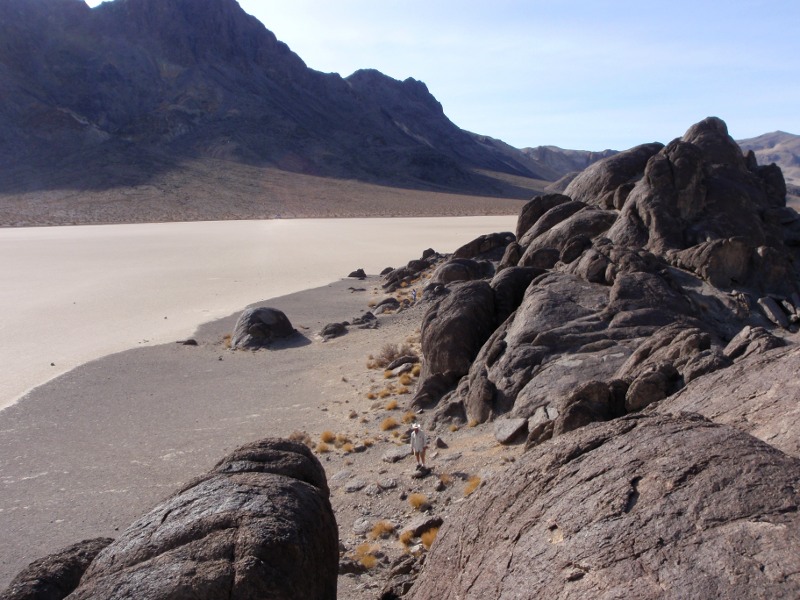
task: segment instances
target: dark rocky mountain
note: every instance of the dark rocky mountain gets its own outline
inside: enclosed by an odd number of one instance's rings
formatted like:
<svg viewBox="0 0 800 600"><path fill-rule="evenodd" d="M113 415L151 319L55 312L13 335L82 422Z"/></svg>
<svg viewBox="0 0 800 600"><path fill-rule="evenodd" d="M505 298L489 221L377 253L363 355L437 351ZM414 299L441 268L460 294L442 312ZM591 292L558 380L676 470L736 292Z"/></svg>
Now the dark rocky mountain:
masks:
<svg viewBox="0 0 800 600"><path fill-rule="evenodd" d="M0 80L4 101L0 111L0 192L71 187L91 189L130 185L146 181L163 170L178 169L188 161L209 157L303 173L365 180L403 186L521 197L529 196L529 191L491 177L491 172L540 179L533 162L481 145L451 122L423 83L410 78L400 82L372 70L359 71L346 78L309 70L300 58L253 17L243 12L235 0L115 0L90 9L80 0L3 0L0 4Z"/></svg>

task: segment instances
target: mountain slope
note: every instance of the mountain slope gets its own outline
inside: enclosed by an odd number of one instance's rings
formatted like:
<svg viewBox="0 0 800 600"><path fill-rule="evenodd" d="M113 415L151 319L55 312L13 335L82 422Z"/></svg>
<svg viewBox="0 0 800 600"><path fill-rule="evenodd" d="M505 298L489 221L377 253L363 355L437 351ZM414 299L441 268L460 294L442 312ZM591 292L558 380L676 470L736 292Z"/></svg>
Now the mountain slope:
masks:
<svg viewBox="0 0 800 600"><path fill-rule="evenodd" d="M800 136L781 131L777 131L752 138L738 141L739 145L746 151L753 150L760 164L776 163L782 170L787 183L796 187L800 186Z"/></svg>
<svg viewBox="0 0 800 600"><path fill-rule="evenodd" d="M423 83L410 79L400 82L374 71L360 71L347 78L311 70L255 18L244 13L234 0L114 0L90 10L81 0L4 0L0 7L0 90L8 100L0 109L0 158L4 167L0 180L0 193L55 189L103 189L142 184L189 161L211 158L329 177L350 178L405 187L511 197L529 197L530 190L485 175L494 172L525 178L541 178L530 163L514 160L478 143L452 123Z"/></svg>

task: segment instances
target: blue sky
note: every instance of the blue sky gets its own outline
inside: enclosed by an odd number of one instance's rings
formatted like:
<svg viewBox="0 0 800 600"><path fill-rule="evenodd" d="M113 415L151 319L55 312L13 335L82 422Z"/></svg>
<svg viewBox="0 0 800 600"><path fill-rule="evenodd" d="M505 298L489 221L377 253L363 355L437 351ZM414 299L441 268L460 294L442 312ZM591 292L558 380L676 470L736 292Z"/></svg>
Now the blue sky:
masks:
<svg viewBox="0 0 800 600"><path fill-rule="evenodd" d="M623 149L649 141L666 142L681 135L693 123L713 114L724 119L736 140L780 130L800 135L800 3L795 0L747 1L715 1L503 0L484 1L458 0L238 0L243 9L256 17L314 69L347 75L360 68L374 68L397 79L412 77L425 82L453 122L465 129L501 139L518 147L550 144L583 150Z"/></svg>

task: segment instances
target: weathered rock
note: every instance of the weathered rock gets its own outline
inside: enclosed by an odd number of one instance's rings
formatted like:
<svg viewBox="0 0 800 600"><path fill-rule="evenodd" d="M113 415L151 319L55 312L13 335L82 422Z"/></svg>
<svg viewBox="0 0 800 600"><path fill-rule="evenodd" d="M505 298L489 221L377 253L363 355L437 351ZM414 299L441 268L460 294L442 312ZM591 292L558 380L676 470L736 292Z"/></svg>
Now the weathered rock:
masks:
<svg viewBox="0 0 800 600"><path fill-rule="evenodd" d="M411 452L409 446L393 446L382 455L382 459L384 462L393 463L397 462L406 458L410 455Z"/></svg>
<svg viewBox="0 0 800 600"><path fill-rule="evenodd" d="M110 538L97 538L79 542L46 557L36 560L18 574L0 596L4 600L61 600L69 595L78 585L83 574L101 550L114 541Z"/></svg>
<svg viewBox="0 0 800 600"><path fill-rule="evenodd" d="M513 467L446 521L410 594L416 600L566 597L584 600L605 597L653 598L742 598L797 597L800 593L800 461L730 427L712 424L699 416L634 415L581 428L525 453Z"/></svg>
<svg viewBox="0 0 800 600"><path fill-rule="evenodd" d="M554 249L559 251L561 261L570 262L578 257L575 254L576 244L580 246L581 250L590 244L591 239L604 233L610 228L617 218L616 212L600 210L592 207L582 209L560 222L530 241L520 261L520 266L536 266L531 261L536 252L542 249Z"/></svg>
<svg viewBox="0 0 800 600"><path fill-rule="evenodd" d="M758 298L758 304L768 319L775 324L784 329L788 329L789 325L788 318L774 299L769 297Z"/></svg>
<svg viewBox="0 0 800 600"><path fill-rule="evenodd" d="M742 354L734 365L723 371L712 373L694 381L659 405L656 411L666 413L678 413L682 411L697 412L718 423L727 424L756 437L792 456L800 458L800 382L796 375L800 370L800 348L793 346Z"/></svg>
<svg viewBox="0 0 800 600"><path fill-rule="evenodd" d="M406 355L399 357L391 362L386 366L386 370L392 370L397 368L403 365L409 364L413 365L414 364L419 363L419 357L415 355Z"/></svg>
<svg viewBox="0 0 800 600"><path fill-rule="evenodd" d="M490 284L495 293L495 300L496 318L498 323L502 322L518 308L522 301L526 290L534 278L544 273L541 269L522 267L511 267L504 270L495 275Z"/></svg>
<svg viewBox="0 0 800 600"><path fill-rule="evenodd" d="M351 278L366 279L367 276L363 268L360 268L347 275Z"/></svg>
<svg viewBox="0 0 800 600"><path fill-rule="evenodd" d="M571 202L571 198L562 194L549 194L535 197L522 208L517 222L516 237L517 241L521 240L527 232L541 217L541 216L554 207L567 202Z"/></svg>
<svg viewBox="0 0 800 600"><path fill-rule="evenodd" d="M442 517L437 515L422 515L414 518L402 528L400 535L409 534L413 537L418 537L428 530L441 526L444 521Z"/></svg>
<svg viewBox="0 0 800 600"><path fill-rule="evenodd" d="M781 347L786 344L782 339L775 336L770 333L762 327L757 327L745 326L728 344L724 350L725 356L734 361L746 358L754 354L759 354L775 348Z"/></svg>
<svg viewBox="0 0 800 600"><path fill-rule="evenodd" d="M453 254L453 259L472 259L478 257L491 260L498 260L503 254L506 247L516 239L513 233L509 232L502 232L483 235L460 247Z"/></svg>
<svg viewBox="0 0 800 600"><path fill-rule="evenodd" d="M258 307L244 310L237 321L231 340L231 347L235 349L254 349L266 346L276 339L292 336L296 331L284 313L278 309L266 307Z"/></svg>
<svg viewBox="0 0 800 600"><path fill-rule="evenodd" d="M471 281L491 277L494 273L494 268L491 263L484 261L476 261L471 259L462 258L449 260L437 268L431 278L429 285L446 284L463 281Z"/></svg>
<svg viewBox="0 0 800 600"><path fill-rule="evenodd" d="M508 444L512 443L521 437L527 436L528 419L522 418L510 418L508 419L499 419L495 421L494 428L494 436L497 441L502 444Z"/></svg>
<svg viewBox="0 0 800 600"><path fill-rule="evenodd" d="M623 186L639 179L645 171L645 167L650 158L663 148L663 144L657 143L651 143L638 146L599 161L588 167L576 177L567 187L564 193L572 199L592 204L604 209L621 208L622 203L619 199L618 189ZM615 205L615 197L619 205Z"/></svg>
<svg viewBox="0 0 800 600"><path fill-rule="evenodd" d="M326 339L331 339L343 335L347 332L347 325L346 321L341 323L330 323L324 326L319 335Z"/></svg>
<svg viewBox="0 0 800 600"><path fill-rule="evenodd" d="M220 462L206 475L197 479L130 526L120 537L97 556L70 598L76 600L92 598L143 598L198 599L270 597L293 598L335 598L338 567L338 530L330 504L325 474L318 460L305 445L287 440L268 439L242 446Z"/></svg>
<svg viewBox="0 0 800 600"><path fill-rule="evenodd" d="M533 240L587 206L584 202L576 201L568 201L559 204L547 211L529 228L525 234L519 241L520 246L527 248Z"/></svg>

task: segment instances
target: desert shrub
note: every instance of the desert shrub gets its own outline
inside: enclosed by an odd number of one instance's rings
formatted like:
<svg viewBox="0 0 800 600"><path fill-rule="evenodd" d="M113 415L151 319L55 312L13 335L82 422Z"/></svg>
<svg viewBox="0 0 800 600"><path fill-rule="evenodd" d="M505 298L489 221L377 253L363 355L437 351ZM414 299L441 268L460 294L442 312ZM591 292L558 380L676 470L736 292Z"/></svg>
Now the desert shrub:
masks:
<svg viewBox="0 0 800 600"><path fill-rule="evenodd" d="M475 419L470 419L467 425L468 427L473 428L477 426L478 425L478 421Z"/></svg>
<svg viewBox="0 0 800 600"><path fill-rule="evenodd" d="M405 530L399 535L398 539L400 543L404 546L410 545L413 539L413 532L410 530Z"/></svg>
<svg viewBox="0 0 800 600"><path fill-rule="evenodd" d="M387 388L383 388L378 392L378 396L379 398L383 398L387 397L391 395L391 391Z"/></svg>
<svg viewBox="0 0 800 600"><path fill-rule="evenodd" d="M389 400L385 406L386 411L387 410L394 410L398 408L398 402L394 399L390 400Z"/></svg>
<svg viewBox="0 0 800 600"><path fill-rule="evenodd" d="M368 554L361 557L358 562L367 569L373 569L377 563L377 559L373 554Z"/></svg>
<svg viewBox="0 0 800 600"><path fill-rule="evenodd" d="M410 393L410 392L409 388L403 385L402 385L396 389L396 393L400 395L402 395Z"/></svg>
<svg viewBox="0 0 800 600"><path fill-rule="evenodd" d="M396 420L392 417L388 417L381 422L380 427L381 431L388 431L397 428L398 424Z"/></svg>
<svg viewBox="0 0 800 600"><path fill-rule="evenodd" d="M308 433L304 431L294 430L289 436L289 440L305 444L306 446L311 447L313 443Z"/></svg>
<svg viewBox="0 0 800 600"><path fill-rule="evenodd" d="M464 497L468 496L474 492L479 486L481 482L481 478L476 475L468 479L464 489Z"/></svg>
<svg viewBox="0 0 800 600"><path fill-rule="evenodd" d="M230 349L232 346L232 335L230 334L226 334L223 338L223 344L226 349Z"/></svg>
<svg viewBox="0 0 800 600"><path fill-rule="evenodd" d="M439 475L439 479L442 483L442 484L446 486L452 484L453 480L452 476L446 473L443 473Z"/></svg>
<svg viewBox="0 0 800 600"><path fill-rule="evenodd" d="M404 343L400 345L396 344L385 344L380 351L374 358L375 362L381 367L385 367L390 363L401 356L413 354L413 350L409 344Z"/></svg>
<svg viewBox="0 0 800 600"><path fill-rule="evenodd" d="M413 493L408 496L408 501L411 507L416 510L421 510L428 505L428 501L427 497L423 494L419 493Z"/></svg>
<svg viewBox="0 0 800 600"><path fill-rule="evenodd" d="M399 383L404 386L412 385L413 381L413 380L410 374L408 373L402 373L400 377L399 378Z"/></svg>
<svg viewBox="0 0 800 600"><path fill-rule="evenodd" d="M331 451L331 447L326 443L324 442L320 442L316 447L316 451L321 454L326 453Z"/></svg>
<svg viewBox="0 0 800 600"><path fill-rule="evenodd" d="M448 427L451 432L455 432L459 430L459 426L456 424L452 424Z"/></svg>
<svg viewBox="0 0 800 600"><path fill-rule="evenodd" d="M389 379L393 377L394 375L394 373L390 370L385 370L383 374L384 378L385 379Z"/></svg>
<svg viewBox="0 0 800 600"><path fill-rule="evenodd" d="M416 419L416 415L411 411L409 411L404 414L402 418L402 422L405 424L409 424L413 423Z"/></svg>
<svg viewBox="0 0 800 600"><path fill-rule="evenodd" d="M348 454L353 452L354 448L353 444L348 442L342 445L341 449L344 453Z"/></svg>
<svg viewBox="0 0 800 600"><path fill-rule="evenodd" d="M434 527L422 533L420 537L423 544L429 550L438 533L439 529L438 527Z"/></svg>
<svg viewBox="0 0 800 600"><path fill-rule="evenodd" d="M381 520L375 523L369 535L370 539L377 540L375 539L386 537L393 533L395 529L394 525L391 521L387 520Z"/></svg>
<svg viewBox="0 0 800 600"><path fill-rule="evenodd" d="M337 448L341 448L345 444L351 442L350 438L345 434L340 433L335 435L334 443Z"/></svg>
<svg viewBox="0 0 800 600"><path fill-rule="evenodd" d="M420 375L421 369L421 365L418 363L412 367L411 373L414 377L418 377Z"/></svg>
<svg viewBox="0 0 800 600"><path fill-rule="evenodd" d="M368 392L366 395L367 398L372 400L377 398L377 395L373 392Z"/></svg>
<svg viewBox="0 0 800 600"><path fill-rule="evenodd" d="M320 440L325 443L329 443L333 442L336 438L336 433L335 435L332 431L326 430L320 434Z"/></svg>

